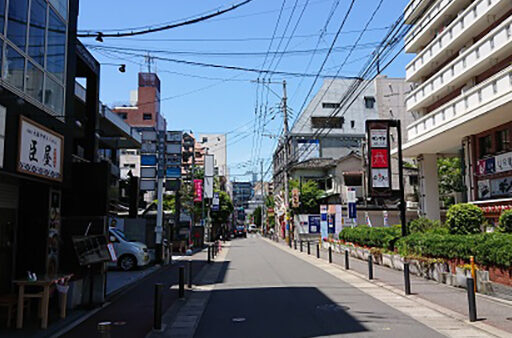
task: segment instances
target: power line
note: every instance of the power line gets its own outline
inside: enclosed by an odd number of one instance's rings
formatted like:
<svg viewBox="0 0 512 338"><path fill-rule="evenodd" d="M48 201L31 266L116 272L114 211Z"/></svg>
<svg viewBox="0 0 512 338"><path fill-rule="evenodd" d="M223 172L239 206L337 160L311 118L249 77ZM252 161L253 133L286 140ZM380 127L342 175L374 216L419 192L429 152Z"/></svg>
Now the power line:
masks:
<svg viewBox="0 0 512 338"><path fill-rule="evenodd" d="M97 33L80 33L76 35L79 37L95 37L100 40L106 37L122 37L142 35L157 32L163 31L196 23L204 21L234 10L252 1L253 0L245 0L226 9L188 20L176 23L164 25L164 26L133 31L125 32L121 31L114 33L104 33L100 30L97 31Z"/></svg>

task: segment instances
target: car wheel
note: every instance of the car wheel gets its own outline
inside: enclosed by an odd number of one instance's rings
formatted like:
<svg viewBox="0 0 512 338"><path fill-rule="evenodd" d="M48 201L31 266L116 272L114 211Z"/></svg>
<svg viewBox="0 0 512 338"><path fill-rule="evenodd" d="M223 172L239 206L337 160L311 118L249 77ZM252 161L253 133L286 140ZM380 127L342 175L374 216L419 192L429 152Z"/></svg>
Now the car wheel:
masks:
<svg viewBox="0 0 512 338"><path fill-rule="evenodd" d="M120 268L124 271L129 271L135 268L137 264L136 259L134 256L130 255L124 255L126 256L122 256L118 263Z"/></svg>

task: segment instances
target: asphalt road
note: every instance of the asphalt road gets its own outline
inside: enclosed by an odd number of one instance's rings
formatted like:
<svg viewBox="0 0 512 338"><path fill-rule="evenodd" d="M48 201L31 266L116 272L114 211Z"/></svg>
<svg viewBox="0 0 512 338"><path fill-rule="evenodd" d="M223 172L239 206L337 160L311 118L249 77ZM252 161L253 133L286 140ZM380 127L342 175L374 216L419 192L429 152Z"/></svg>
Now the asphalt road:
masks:
<svg viewBox="0 0 512 338"><path fill-rule="evenodd" d="M439 333L319 269L275 247L261 239L251 237L232 241L227 257L227 269L221 278L222 282L217 285L211 295L207 306L196 330L195 337L311 337L348 335L358 337L442 337Z"/></svg>

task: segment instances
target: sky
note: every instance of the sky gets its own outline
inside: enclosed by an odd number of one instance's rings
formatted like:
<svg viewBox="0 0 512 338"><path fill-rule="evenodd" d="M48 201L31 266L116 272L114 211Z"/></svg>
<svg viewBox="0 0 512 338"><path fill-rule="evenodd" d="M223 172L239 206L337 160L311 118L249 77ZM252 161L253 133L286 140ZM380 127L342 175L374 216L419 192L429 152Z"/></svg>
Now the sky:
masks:
<svg viewBox="0 0 512 338"><path fill-rule="evenodd" d="M126 38L105 38L102 44L91 38L80 38L101 64L100 100L109 106L129 102L129 91L137 88L137 72L149 70L145 55L161 58L257 69L267 69L290 73L313 74L307 77L280 74L266 75L259 73L191 65L159 59L154 60L150 68L157 72L161 81L161 111L166 119L169 130L182 130L198 133L227 133L228 163L231 178L240 181L252 179L252 172L260 173L260 161L264 161L264 171L268 179L271 175L271 157L283 124L283 115L279 108L282 92L282 81L286 79L290 122L290 127L300 111L314 95L322 83L322 76L315 81L315 77L324 62L323 74L349 76L357 75L391 25L401 14L408 0L356 0L344 24L343 20L350 6L351 0L283 0L255 0L226 14L198 23L161 32ZM104 32L159 25L197 17L235 4L238 0L189 0L185 1L155 0L80 0L78 29ZM402 54L382 74L391 77L405 77L405 65L413 56ZM326 57L337 32L343 23L342 28L331 53ZM368 27L353 50L349 52L368 22ZM116 64L126 64L126 73L120 73ZM255 81L258 79L273 82L265 86ZM381 5L370 22L372 14L381 1Z"/></svg>

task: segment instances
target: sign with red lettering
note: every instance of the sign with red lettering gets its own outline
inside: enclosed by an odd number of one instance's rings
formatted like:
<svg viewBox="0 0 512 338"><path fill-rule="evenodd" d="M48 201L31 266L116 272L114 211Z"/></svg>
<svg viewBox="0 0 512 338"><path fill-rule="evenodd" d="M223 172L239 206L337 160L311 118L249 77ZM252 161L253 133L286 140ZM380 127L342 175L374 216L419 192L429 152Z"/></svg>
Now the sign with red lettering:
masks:
<svg viewBox="0 0 512 338"><path fill-rule="evenodd" d="M388 149L371 149L371 167L374 168L387 168L389 167L388 154Z"/></svg>

